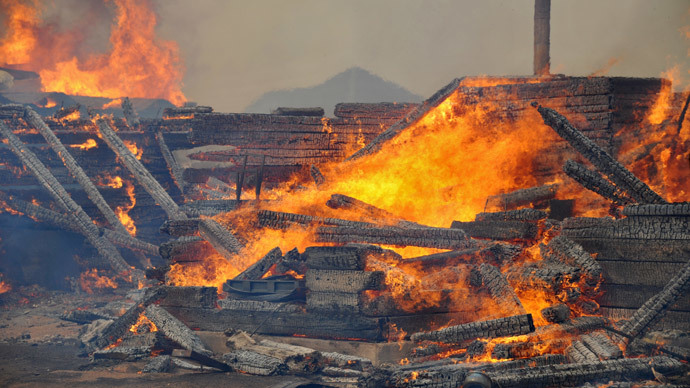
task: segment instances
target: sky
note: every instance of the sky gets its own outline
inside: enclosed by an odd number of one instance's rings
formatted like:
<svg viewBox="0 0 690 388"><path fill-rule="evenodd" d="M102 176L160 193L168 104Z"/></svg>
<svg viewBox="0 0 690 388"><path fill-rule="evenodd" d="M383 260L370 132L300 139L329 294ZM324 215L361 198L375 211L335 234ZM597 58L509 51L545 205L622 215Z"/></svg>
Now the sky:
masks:
<svg viewBox="0 0 690 388"><path fill-rule="evenodd" d="M189 99L224 112L240 112L266 91L314 86L353 66L359 66L426 98L455 77L470 75L528 75L532 73L533 17L534 0L171 0L153 0L159 16L158 33L161 38L177 41L186 68L183 91ZM569 75L589 75L613 63L607 75L654 77L678 63L681 75L690 80L688 52L690 41L680 29L690 25L690 0L553 0L551 14L551 72Z"/></svg>

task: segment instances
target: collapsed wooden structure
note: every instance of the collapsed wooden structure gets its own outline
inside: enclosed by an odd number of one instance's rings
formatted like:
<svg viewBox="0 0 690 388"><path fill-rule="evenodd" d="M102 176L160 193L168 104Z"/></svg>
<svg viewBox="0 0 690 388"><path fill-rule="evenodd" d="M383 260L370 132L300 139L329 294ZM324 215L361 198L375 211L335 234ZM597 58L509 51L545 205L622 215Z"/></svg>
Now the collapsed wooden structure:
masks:
<svg viewBox="0 0 690 388"><path fill-rule="evenodd" d="M512 81L491 86L474 86L457 79L422 104L340 104L333 119L284 110L272 115L214 113L208 106L170 109L163 121L138 120L130 108L126 120L102 118L72 122L45 120L23 106L0 106L0 132L6 141L0 149L5 160L0 198L5 207L56 228L80 233L97 252L89 266L107 267L137 282L150 260L158 267L147 271L147 278L164 279L166 264L196 263L215 253L229 260L242 251L243 243L228 226L208 217L248 203L241 190L254 187L257 200L263 186L299 171L319 184L325 179L314 164L347 158L353 144L368 144L350 156L352 160L377 150L451 95L460 94L467 105L481 100L500 101L502 118L509 121L526 114L531 101L537 99L540 116L564 139L550 146L557 152L545 156L544 166L560 166L579 183L623 208L624 219L572 218L557 222L543 209L517 208L552 201L559 187L547 185L488 198L504 211L479 213L474 221L457 221L445 229L412 223L357 199L334 193L326 205L334 209L356 209L378 223L263 210L256 212L257 226L271 229L315 228L316 242L335 246L312 246L302 252L274 249L227 284L227 292L272 289L249 297L218 298L215 288L157 286L122 316L102 326L102 331L87 341L99 357L144 357L156 349L182 348L184 356L212 368L262 374L321 372L327 377L364 386L455 387L476 371L500 386L538 386L575 385L598 380L651 379L659 369L674 375L685 368L674 358L625 359L620 350L653 327L688 330L690 271L688 266L690 206L686 203L670 204L615 160L616 133L635 119L633 110L651 105L665 81L599 77ZM364 361L251 339L253 333L378 341L408 338L418 344L412 365L390 369L344 368ZM115 170L120 162L137 198L129 212L140 231L133 237L111 208L128 206L123 187L110 188L91 181L106 169ZM537 328L517 294L525 287L547 290L563 299L540 312L549 324ZM227 332L235 350L220 357L211 353L189 328ZM145 345L108 347L126 335L143 315L164 335L154 334ZM434 247L448 252L405 259L376 245ZM296 304L273 297L281 287L306 288L305 302ZM261 279L272 267L304 275L303 286L298 279ZM516 258L529 246L539 246L543 261L518 264ZM495 360L518 359L490 364L471 362L488 351ZM448 351L467 364L429 359ZM603 312L605 317L570 317L572 308L587 313ZM158 357L150 370L164 370L173 360ZM429 275L418 280L404 273L406 265ZM398 276L406 287L401 295L387 278ZM492 339L519 335L520 341L493 344ZM574 341L560 341L554 333L576 334ZM49 145L57 156L38 152ZM98 155L84 145L93 139ZM536 173L547 176L555 172L546 167ZM615 328L609 319L627 319ZM572 123L555 110L575 117ZM128 248L125 257L115 246ZM548 242L537 242L550 232ZM521 369L530 362L538 368ZM594 169L581 165L584 158ZM446 288L441 279L454 283Z"/></svg>

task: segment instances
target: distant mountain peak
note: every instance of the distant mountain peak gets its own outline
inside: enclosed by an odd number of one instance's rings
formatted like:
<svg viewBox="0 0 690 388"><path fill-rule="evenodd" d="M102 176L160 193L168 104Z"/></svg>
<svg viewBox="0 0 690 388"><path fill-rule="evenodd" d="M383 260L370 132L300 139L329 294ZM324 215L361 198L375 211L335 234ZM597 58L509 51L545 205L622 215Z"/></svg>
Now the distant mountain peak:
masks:
<svg viewBox="0 0 690 388"><path fill-rule="evenodd" d="M265 93L246 108L245 112L268 113L278 107L323 107L328 115L332 115L334 107L337 103L350 102L374 103L379 102L420 102L423 98L392 82L386 80L360 67L352 67L335 75L318 85L311 87L272 91Z"/></svg>

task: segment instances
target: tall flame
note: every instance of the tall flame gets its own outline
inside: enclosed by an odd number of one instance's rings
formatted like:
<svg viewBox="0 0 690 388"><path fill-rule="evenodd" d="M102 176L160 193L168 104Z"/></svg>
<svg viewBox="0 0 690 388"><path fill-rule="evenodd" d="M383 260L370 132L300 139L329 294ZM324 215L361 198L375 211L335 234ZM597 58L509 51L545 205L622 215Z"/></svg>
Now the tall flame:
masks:
<svg viewBox="0 0 690 388"><path fill-rule="evenodd" d="M0 12L6 16L5 24L9 32L0 41L0 64L20 64L28 69L39 72L44 91L59 92L70 94L115 98L124 97L164 98L179 106L187 100L181 90L183 71L177 43L157 38L155 32L157 18L149 0L111 0L115 6L116 18L111 28L109 52L78 56L79 44L84 38L84 34L75 30L64 32L52 29L42 23L39 1L0 0Z"/></svg>

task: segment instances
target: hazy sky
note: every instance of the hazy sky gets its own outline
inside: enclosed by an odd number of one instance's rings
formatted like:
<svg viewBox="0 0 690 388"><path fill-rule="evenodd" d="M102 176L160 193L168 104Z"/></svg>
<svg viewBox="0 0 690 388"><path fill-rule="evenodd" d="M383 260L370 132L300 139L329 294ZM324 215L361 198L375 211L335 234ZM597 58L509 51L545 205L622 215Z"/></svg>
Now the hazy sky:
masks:
<svg viewBox="0 0 690 388"><path fill-rule="evenodd" d="M532 73L533 15L534 0L170 0L158 0L157 5L160 37L178 41L186 68L183 91L189 99L225 112L240 112L263 93L271 90L313 86L352 66L359 66L426 98L455 77L467 75L526 75ZM679 29L690 24L690 0L553 0L551 15L551 71L571 75L587 75L603 68L611 61L617 60L608 73L614 75L653 77L677 63L685 79L690 79L688 53L690 42Z"/></svg>

